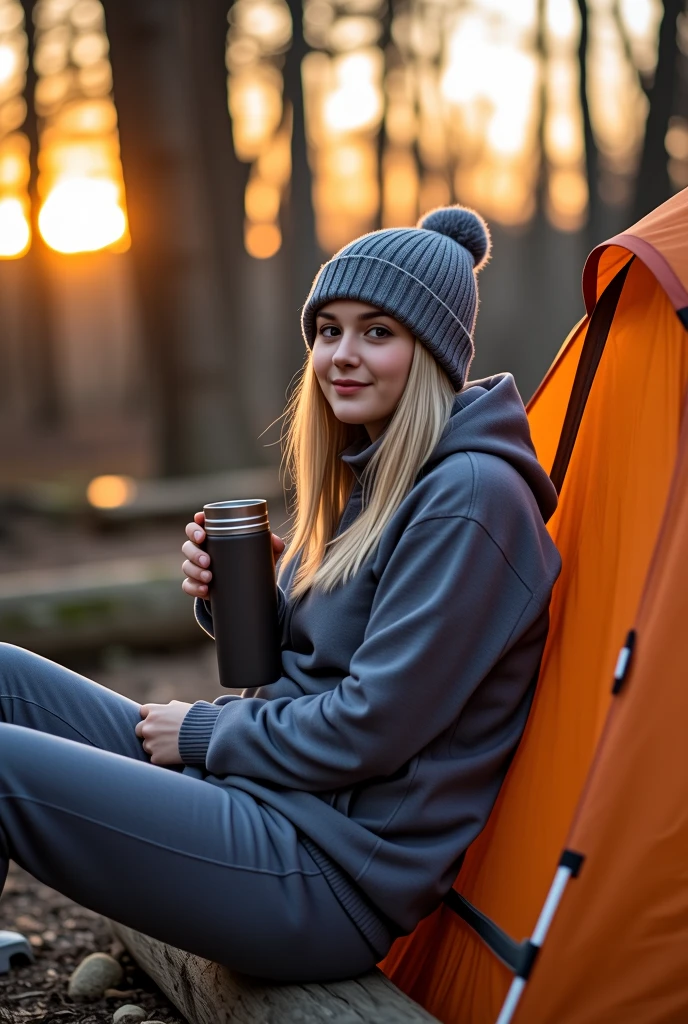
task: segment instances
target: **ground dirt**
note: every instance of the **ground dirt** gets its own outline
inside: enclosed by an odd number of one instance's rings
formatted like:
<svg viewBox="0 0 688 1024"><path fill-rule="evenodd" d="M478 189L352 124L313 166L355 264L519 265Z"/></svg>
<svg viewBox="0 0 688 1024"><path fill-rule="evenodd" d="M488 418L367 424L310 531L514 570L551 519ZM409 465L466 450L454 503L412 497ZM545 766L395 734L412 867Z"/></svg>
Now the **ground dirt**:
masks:
<svg viewBox="0 0 688 1024"><path fill-rule="evenodd" d="M31 943L35 957L34 963L17 963L7 975L0 975L0 1023L5 1024L99 1024L112 1021L113 1012L121 1005L134 1002L148 1012L149 1019L180 1022L184 1019L147 976L137 968L129 957L113 939L107 921L42 884L13 864L0 903L0 929L20 931ZM85 956L94 952L108 952L116 955L125 971L119 987L120 993L91 1003L74 1003L67 994L67 983L72 972Z"/></svg>

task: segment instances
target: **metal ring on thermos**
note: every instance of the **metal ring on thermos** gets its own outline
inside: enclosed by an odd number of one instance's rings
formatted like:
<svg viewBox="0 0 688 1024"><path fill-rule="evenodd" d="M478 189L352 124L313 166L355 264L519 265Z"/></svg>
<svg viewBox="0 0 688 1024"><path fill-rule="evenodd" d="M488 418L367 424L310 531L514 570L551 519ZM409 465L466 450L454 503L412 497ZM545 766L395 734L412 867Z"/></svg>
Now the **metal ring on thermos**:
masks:
<svg viewBox="0 0 688 1024"><path fill-rule="evenodd" d="M203 508L205 516L205 530L208 535L226 535L245 534L266 531L270 529L268 516L267 503L266 499L242 499L205 504Z"/></svg>

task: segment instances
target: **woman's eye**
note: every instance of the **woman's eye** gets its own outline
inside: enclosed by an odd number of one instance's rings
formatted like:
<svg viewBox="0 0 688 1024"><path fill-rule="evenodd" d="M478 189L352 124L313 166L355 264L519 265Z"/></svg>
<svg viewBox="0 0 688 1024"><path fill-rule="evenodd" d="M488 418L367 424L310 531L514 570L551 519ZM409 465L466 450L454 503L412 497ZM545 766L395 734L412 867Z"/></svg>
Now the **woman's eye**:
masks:
<svg viewBox="0 0 688 1024"><path fill-rule="evenodd" d="M325 325L320 328L320 334L324 337L329 338L338 336L336 334L328 333L331 331L337 331L337 328L333 325Z"/></svg>
<svg viewBox="0 0 688 1024"><path fill-rule="evenodd" d="M387 328L382 326L377 325L370 328L370 331L378 332L382 332L374 335L374 337L378 339L382 339L391 336L392 332Z"/></svg>

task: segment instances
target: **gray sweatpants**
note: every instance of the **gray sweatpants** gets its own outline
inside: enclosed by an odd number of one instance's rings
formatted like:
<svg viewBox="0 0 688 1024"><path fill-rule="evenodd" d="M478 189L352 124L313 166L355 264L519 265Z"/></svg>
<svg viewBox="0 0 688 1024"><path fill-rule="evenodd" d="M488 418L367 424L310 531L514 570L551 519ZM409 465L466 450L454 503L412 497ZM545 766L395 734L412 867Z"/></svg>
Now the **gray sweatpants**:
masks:
<svg viewBox="0 0 688 1024"><path fill-rule="evenodd" d="M40 880L86 907L171 944L248 974L290 981L312 981L351 977L370 969L379 958L333 894L324 875L301 842L294 826L282 815L235 788L211 784L150 763L133 729L140 720L138 704L58 665L22 649L0 643L0 892L11 858Z"/></svg>

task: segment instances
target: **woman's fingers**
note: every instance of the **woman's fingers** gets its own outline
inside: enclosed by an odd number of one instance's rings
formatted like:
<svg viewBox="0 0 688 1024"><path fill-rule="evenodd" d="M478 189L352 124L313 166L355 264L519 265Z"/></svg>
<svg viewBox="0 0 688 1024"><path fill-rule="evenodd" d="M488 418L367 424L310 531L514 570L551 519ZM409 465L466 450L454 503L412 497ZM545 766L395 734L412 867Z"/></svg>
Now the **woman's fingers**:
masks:
<svg viewBox="0 0 688 1024"><path fill-rule="evenodd" d="M195 522L186 524L185 532L188 539L197 543L201 543L205 538L205 532L203 528L203 524L199 524Z"/></svg>
<svg viewBox="0 0 688 1024"><path fill-rule="evenodd" d="M182 571L185 575L193 580L208 584L213 574L207 569L201 568L187 558L182 565Z"/></svg>
<svg viewBox="0 0 688 1024"><path fill-rule="evenodd" d="M210 559L207 553L205 552L191 541L186 541L182 546L182 553L186 555L189 560L199 567L207 569L210 564Z"/></svg>
<svg viewBox="0 0 688 1024"><path fill-rule="evenodd" d="M207 598L208 594L208 585L198 582L191 578L185 578L182 583L182 588L185 593L193 597L203 598Z"/></svg>
<svg viewBox="0 0 688 1024"><path fill-rule="evenodd" d="M207 553L198 546L205 537L205 532L202 528L204 523L204 512L195 513L194 522L187 524L185 531L188 539L182 546L182 553L187 557L182 566L182 571L186 577L182 583L182 589L189 595L195 598L206 598L208 594L208 584L213 574L209 571L210 559Z"/></svg>

